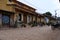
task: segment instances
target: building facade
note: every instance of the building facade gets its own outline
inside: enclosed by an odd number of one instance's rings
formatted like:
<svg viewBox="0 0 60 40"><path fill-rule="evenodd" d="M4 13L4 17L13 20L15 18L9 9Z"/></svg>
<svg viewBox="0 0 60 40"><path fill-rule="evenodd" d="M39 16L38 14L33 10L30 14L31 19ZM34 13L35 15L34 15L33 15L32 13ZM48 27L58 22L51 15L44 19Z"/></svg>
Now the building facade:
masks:
<svg viewBox="0 0 60 40"><path fill-rule="evenodd" d="M16 21L19 22L24 21L22 22L27 23L35 21L40 22L41 20L42 15L41 17L41 15L37 16L39 15L35 12L36 10L36 9L29 6L20 2L16 0L0 0L0 26L14 26L14 25Z"/></svg>
<svg viewBox="0 0 60 40"><path fill-rule="evenodd" d="M11 27L14 26L16 22L24 22L25 24L35 21L38 23L45 23L45 24L49 22L50 20L51 22L54 21L55 22L54 18L50 17L46 15L44 15L40 14L36 12L35 13L36 9L27 5L20 2L16 0L0 0L0 26L7 26Z"/></svg>

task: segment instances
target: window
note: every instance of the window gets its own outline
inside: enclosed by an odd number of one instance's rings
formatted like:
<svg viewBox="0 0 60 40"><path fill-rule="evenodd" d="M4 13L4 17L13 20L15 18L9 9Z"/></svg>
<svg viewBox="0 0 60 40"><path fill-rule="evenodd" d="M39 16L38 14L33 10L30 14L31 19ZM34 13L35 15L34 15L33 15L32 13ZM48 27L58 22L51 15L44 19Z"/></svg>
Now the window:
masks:
<svg viewBox="0 0 60 40"><path fill-rule="evenodd" d="M3 15L2 20L3 24L9 24L9 17L5 15Z"/></svg>
<svg viewBox="0 0 60 40"><path fill-rule="evenodd" d="M20 13L19 16L19 21L21 21L22 17Z"/></svg>
<svg viewBox="0 0 60 40"><path fill-rule="evenodd" d="M12 2L12 0L8 0L11 2Z"/></svg>
<svg viewBox="0 0 60 40"><path fill-rule="evenodd" d="M31 16L29 16L31 15L27 16L27 23L31 22Z"/></svg>

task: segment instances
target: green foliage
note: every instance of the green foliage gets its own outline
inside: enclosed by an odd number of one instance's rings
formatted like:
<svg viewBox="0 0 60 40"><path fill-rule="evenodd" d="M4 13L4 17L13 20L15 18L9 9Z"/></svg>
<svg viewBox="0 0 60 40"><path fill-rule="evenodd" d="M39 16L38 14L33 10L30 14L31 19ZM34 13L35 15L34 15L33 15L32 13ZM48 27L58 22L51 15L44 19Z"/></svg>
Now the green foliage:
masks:
<svg viewBox="0 0 60 40"><path fill-rule="evenodd" d="M52 16L53 15L49 12L45 12L47 13L44 13L44 15Z"/></svg>
<svg viewBox="0 0 60 40"><path fill-rule="evenodd" d="M34 22L29 22L28 25L32 25L33 23Z"/></svg>
<svg viewBox="0 0 60 40"><path fill-rule="evenodd" d="M19 23L21 27L26 27L25 23L22 21L20 22Z"/></svg>
<svg viewBox="0 0 60 40"><path fill-rule="evenodd" d="M26 27L26 25L25 24L21 24L21 27Z"/></svg>
<svg viewBox="0 0 60 40"><path fill-rule="evenodd" d="M36 21L34 21L31 26L33 27L38 25Z"/></svg>

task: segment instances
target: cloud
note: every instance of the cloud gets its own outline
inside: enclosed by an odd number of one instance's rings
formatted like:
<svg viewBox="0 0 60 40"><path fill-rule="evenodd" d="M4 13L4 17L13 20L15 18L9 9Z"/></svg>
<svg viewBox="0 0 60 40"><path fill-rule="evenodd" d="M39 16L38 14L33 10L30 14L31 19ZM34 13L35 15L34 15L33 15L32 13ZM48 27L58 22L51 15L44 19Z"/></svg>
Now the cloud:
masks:
<svg viewBox="0 0 60 40"><path fill-rule="evenodd" d="M24 3L28 5L37 9L37 12L43 13L49 11L54 15L55 14L55 10L60 9L60 5L59 0L32 0L34 1L30 0L19 0L19 1ZM59 14L59 13L58 12L58 14Z"/></svg>

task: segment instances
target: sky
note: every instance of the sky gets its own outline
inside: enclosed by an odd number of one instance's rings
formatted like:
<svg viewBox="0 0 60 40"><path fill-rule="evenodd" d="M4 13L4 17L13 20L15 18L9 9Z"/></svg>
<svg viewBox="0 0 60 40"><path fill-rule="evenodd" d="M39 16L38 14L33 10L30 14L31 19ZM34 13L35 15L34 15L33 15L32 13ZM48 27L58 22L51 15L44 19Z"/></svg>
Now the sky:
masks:
<svg viewBox="0 0 60 40"><path fill-rule="evenodd" d="M37 9L36 12L43 14L43 13L48 12L48 11L52 13L53 17L55 15L55 11L56 9L57 16L60 17L60 5L59 0L17 0L21 2L34 8Z"/></svg>

